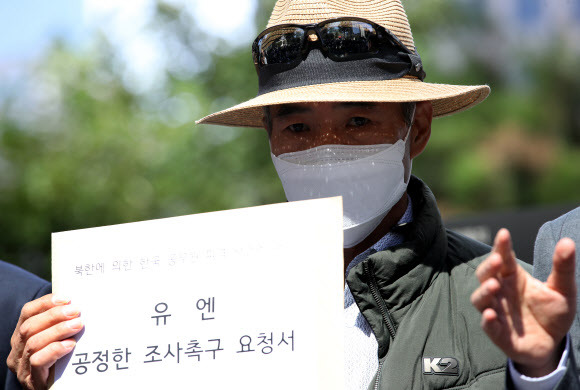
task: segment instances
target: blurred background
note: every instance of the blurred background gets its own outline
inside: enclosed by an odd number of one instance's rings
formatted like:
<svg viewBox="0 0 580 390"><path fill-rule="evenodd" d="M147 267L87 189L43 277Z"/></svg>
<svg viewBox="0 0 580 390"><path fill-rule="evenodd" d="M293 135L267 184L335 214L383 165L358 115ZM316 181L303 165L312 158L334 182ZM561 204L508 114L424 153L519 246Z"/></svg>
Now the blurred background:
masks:
<svg viewBox="0 0 580 390"><path fill-rule="evenodd" d="M255 36L266 25L274 0L53 0L0 1L0 258L50 279L50 232L280 202L286 200L270 160L267 136L263 130L202 126L193 126L194 119L253 97L258 87L249 47ZM485 241L490 240L497 226L513 223L527 231L519 243L526 246L525 260L530 260L534 236L540 223L580 205L580 2L576 0L418 0L404 2L429 82L491 85L492 93L484 103L470 111L434 121L431 140L425 152L414 163L414 172L429 184L449 225Z"/></svg>

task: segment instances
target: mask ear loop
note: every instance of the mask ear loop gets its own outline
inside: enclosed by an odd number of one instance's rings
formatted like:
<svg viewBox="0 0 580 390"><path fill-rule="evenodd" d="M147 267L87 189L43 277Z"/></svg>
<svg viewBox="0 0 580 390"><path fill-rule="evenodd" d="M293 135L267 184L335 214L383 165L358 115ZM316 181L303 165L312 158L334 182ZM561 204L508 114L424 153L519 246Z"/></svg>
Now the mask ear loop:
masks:
<svg viewBox="0 0 580 390"><path fill-rule="evenodd" d="M406 145L407 141L407 140L410 134L410 132L414 124L415 115L416 111L416 104L414 104L413 111L411 117L410 124L409 124L405 138L403 140Z"/></svg>
<svg viewBox="0 0 580 390"><path fill-rule="evenodd" d="M410 123L408 127L407 133L403 141L404 141L405 149L405 156L407 153L407 141L409 137L412 128L414 124L415 115L416 111L416 103L415 103L411 117ZM404 178L404 182L408 184L410 179L412 168L412 160L413 159L409 158L409 166L408 173Z"/></svg>

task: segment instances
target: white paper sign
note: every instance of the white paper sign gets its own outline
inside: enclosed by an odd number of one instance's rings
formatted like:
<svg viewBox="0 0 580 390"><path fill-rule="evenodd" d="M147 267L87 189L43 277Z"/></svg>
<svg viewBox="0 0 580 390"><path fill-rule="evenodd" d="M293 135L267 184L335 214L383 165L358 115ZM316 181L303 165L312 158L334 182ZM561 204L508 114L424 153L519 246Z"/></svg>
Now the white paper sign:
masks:
<svg viewBox="0 0 580 390"><path fill-rule="evenodd" d="M171 388L198 389L339 389L343 387L343 304L342 203L339 197L179 217L58 233L52 235L53 254L52 267L54 293L80 307L85 328L73 352L57 363L53 389L158 389Z"/></svg>

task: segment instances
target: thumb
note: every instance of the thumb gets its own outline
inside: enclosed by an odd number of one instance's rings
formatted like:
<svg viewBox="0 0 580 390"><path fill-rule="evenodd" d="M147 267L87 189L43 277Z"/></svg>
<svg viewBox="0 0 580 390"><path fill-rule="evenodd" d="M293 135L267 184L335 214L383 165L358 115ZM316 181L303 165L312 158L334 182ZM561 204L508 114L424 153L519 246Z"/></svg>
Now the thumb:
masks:
<svg viewBox="0 0 580 390"><path fill-rule="evenodd" d="M547 280L547 286L559 292L569 298L576 299L575 268L575 244L570 238L563 238L556 245L553 256L553 265L551 273Z"/></svg>

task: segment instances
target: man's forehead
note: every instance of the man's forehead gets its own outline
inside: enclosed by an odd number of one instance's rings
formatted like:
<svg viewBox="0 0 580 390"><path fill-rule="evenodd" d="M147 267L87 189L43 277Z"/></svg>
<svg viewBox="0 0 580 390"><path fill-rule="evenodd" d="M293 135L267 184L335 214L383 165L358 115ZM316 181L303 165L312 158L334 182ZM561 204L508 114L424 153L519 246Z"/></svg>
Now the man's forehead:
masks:
<svg viewBox="0 0 580 390"><path fill-rule="evenodd" d="M270 106L270 110L274 116L282 116L300 113L306 113L322 109L326 109L339 110L351 108L363 108L370 109L379 107L382 104L374 102L309 102L307 103L292 103Z"/></svg>

